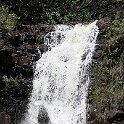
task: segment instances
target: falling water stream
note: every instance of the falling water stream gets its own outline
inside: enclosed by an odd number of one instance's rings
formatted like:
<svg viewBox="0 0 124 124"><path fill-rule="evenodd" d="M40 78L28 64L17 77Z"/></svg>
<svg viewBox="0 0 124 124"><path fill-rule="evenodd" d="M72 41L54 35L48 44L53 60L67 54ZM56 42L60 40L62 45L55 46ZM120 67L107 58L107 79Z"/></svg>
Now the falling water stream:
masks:
<svg viewBox="0 0 124 124"><path fill-rule="evenodd" d="M33 82L33 90L31 95L27 113L25 115L25 119L20 124L86 124L86 108L87 104L86 102L88 86L90 82L89 69L90 65L92 61L92 57L95 47L96 43L96 39L99 31L95 20L92 24L86 25L78 24L74 26L59 25L55 26L55 31L50 32L46 35L44 39L44 43L49 46L49 51L42 54L41 58L37 61L35 71ZM43 122L39 122L38 118L42 118L44 115L49 117L49 123L47 120L43 120Z"/></svg>

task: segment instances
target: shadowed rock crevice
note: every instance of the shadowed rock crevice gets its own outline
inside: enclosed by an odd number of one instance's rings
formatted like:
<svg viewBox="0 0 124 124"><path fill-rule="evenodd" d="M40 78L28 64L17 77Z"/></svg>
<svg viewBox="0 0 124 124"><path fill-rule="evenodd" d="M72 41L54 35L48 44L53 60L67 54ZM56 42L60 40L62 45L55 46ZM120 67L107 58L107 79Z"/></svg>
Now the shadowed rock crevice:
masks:
<svg viewBox="0 0 124 124"><path fill-rule="evenodd" d="M42 106L39 111L38 118L38 123L41 124L49 124L50 122L49 116L45 107Z"/></svg>

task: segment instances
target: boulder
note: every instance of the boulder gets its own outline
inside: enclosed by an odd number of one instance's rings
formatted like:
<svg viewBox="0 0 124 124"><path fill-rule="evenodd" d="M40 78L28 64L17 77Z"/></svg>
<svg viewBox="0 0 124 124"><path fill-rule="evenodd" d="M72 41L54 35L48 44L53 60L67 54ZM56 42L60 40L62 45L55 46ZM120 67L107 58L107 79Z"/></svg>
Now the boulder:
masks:
<svg viewBox="0 0 124 124"><path fill-rule="evenodd" d="M104 17L106 18L103 18L99 20L98 20L96 24L100 30L108 30L110 26L111 22L111 18L107 17Z"/></svg>

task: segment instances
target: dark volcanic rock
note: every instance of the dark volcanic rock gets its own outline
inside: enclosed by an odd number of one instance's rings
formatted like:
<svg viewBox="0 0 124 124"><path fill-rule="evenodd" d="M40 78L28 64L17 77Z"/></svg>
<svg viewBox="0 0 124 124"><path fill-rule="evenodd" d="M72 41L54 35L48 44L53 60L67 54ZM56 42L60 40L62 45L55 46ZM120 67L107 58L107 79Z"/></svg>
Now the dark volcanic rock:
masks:
<svg viewBox="0 0 124 124"><path fill-rule="evenodd" d="M49 124L49 117L47 112L45 108L42 106L40 110L39 109L38 120L39 124Z"/></svg>
<svg viewBox="0 0 124 124"><path fill-rule="evenodd" d="M0 50L0 73L4 74L8 74L8 71L11 70L11 67L13 63L12 62L12 56L11 58L12 53L12 49L8 49L8 46L7 48Z"/></svg>
<svg viewBox="0 0 124 124"><path fill-rule="evenodd" d="M47 51L48 51L48 46L44 44L41 44L39 47L40 52L43 53Z"/></svg>
<svg viewBox="0 0 124 124"><path fill-rule="evenodd" d="M112 110L114 111L109 111L109 113L107 115L107 121L111 124L124 124L124 112L122 111L118 111L120 110L116 111Z"/></svg>
<svg viewBox="0 0 124 124"><path fill-rule="evenodd" d="M28 98L32 90L32 81L31 79L29 80L24 79L19 81L15 81L13 82L8 80L8 82L6 81L1 81L0 84L0 111L6 111L6 113L10 115L12 124L18 124L21 118L21 116L24 112L27 106L28 100Z"/></svg>
<svg viewBox="0 0 124 124"><path fill-rule="evenodd" d="M21 37L20 35L15 35L17 36L13 36L9 38L9 41L12 46L17 47L18 47L23 44L23 40L22 42Z"/></svg>
<svg viewBox="0 0 124 124"><path fill-rule="evenodd" d="M94 52L93 59L95 59L99 58L102 54L102 50L98 50Z"/></svg>
<svg viewBox="0 0 124 124"><path fill-rule="evenodd" d="M21 119L26 110L28 102L28 99L32 90L32 86L33 70L35 62L40 58L40 54L38 50L38 46L41 52L42 53L48 51L47 46L41 44L42 42L37 41L36 37L39 35L44 34L50 30L47 25L37 25L33 26L28 25L24 26L20 26L18 31L9 32L2 32L2 39L3 39L0 45L0 112L6 111L5 112L7 113L0 113L0 119L3 118L0 121L0 124L19 124ZM11 122L7 121L7 118L11 117ZM40 34L41 31L42 33Z"/></svg>
<svg viewBox="0 0 124 124"><path fill-rule="evenodd" d="M99 124L97 120L95 119L93 120L88 122L88 124Z"/></svg>
<svg viewBox="0 0 124 124"><path fill-rule="evenodd" d="M9 115L8 115L4 112L0 112L0 124L11 124L11 120Z"/></svg>
<svg viewBox="0 0 124 124"><path fill-rule="evenodd" d="M97 21L96 25L98 25L98 28L101 30L108 30L110 26L111 22L111 18L110 17L107 17L103 18Z"/></svg>
<svg viewBox="0 0 124 124"><path fill-rule="evenodd" d="M33 72L33 62L38 60L39 58L39 54L37 49L38 45L39 44L34 45L30 45L27 43L23 43L23 44L19 46L21 47L12 47L9 43L7 48L7 46L3 46L3 49L0 50L0 73L1 75L5 75L9 74L13 76L17 76L21 74L24 76L26 75L27 77L27 75L32 76Z"/></svg>

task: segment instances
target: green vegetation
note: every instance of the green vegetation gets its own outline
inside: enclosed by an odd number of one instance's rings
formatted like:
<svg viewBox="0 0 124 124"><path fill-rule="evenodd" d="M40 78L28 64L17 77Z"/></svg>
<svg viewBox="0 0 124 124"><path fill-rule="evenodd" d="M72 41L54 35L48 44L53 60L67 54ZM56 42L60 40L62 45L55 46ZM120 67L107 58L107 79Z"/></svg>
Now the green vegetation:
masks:
<svg viewBox="0 0 124 124"><path fill-rule="evenodd" d="M13 78L12 76L4 75L2 76L0 76L0 82L1 80L0 84L1 83L0 95L1 93L0 98L0 103L4 105L6 105L7 104L9 100L13 99L14 95L18 94L17 90L15 93L16 88L18 88L18 87L21 83L22 77L21 76L19 77L17 76Z"/></svg>
<svg viewBox="0 0 124 124"><path fill-rule="evenodd" d="M112 36L110 40L111 41L116 42L118 40L124 39L124 19L120 19L118 20L114 20L112 24Z"/></svg>
<svg viewBox="0 0 124 124"><path fill-rule="evenodd" d="M93 64L92 72L94 79L94 83L91 94L89 94L89 100L92 107L88 112L95 118L104 120L105 116L108 111L113 109L120 110L124 110L124 59L124 11L123 13L124 7L124 0L17 0L1 0L0 11L0 49L2 49L8 45L7 48L12 47L12 51L10 51L10 56L18 54L20 47L24 45L24 50L26 49L26 43L29 47L34 45L41 44L43 40L43 33L41 27L40 29L40 24L49 24L64 23L71 24L81 22L88 22L93 20L100 19L106 17L110 17L113 21L109 31L108 30L99 35L98 42L99 46L103 46L101 50L102 50L101 57L99 57L96 64ZM20 97L25 97L25 90L30 89L27 84L24 85L22 79L26 79L25 74L20 77L15 72L15 78L10 72L6 74L8 66L2 67L5 68L5 74L1 70L0 84L1 82L0 98L0 102L6 107L9 99L13 99ZM9 66L15 67L17 63L13 63L12 65L5 61ZM23 49L20 53L24 53L24 55L28 55ZM23 73L19 69L19 74ZM36 32L35 27L38 27L37 31ZM9 43L11 38L11 44ZM0 59L0 65L2 62ZM16 53L13 54L14 50ZM9 53L8 51L5 55ZM23 86L26 86L24 89ZM17 44L15 43L17 40ZM2 51L1 54L2 57Z"/></svg>
<svg viewBox="0 0 124 124"><path fill-rule="evenodd" d="M41 33L37 34L36 35L36 42L40 44L44 42L43 41L44 35Z"/></svg>
<svg viewBox="0 0 124 124"><path fill-rule="evenodd" d="M94 0L70 0L33 0L29 1L21 0L15 1L17 0L2 0L2 4L4 5L8 5L13 12L17 14L20 18L20 22L24 24L29 24L46 23L53 24L58 23L75 22L85 22L101 18L106 16L110 16L113 14L115 14L115 10L121 9L123 6L123 0Z"/></svg>
<svg viewBox="0 0 124 124"><path fill-rule="evenodd" d="M22 77L23 76L18 77L17 75L14 79L12 76L9 76L5 75L1 77L3 78L1 79L4 83L5 81L7 86L12 85L16 86L16 84L17 86L19 81L20 83L20 81Z"/></svg>
<svg viewBox="0 0 124 124"><path fill-rule="evenodd" d="M107 32L106 37L102 36L99 37L100 44L104 44L106 45L106 49L104 46L103 48L101 56L98 61L96 65L95 63L92 68L92 73L94 77L94 89L90 95L91 95L90 98L95 104L96 113L97 117L98 120L102 119L103 120L105 119L106 115L107 112L114 109L115 110L124 110L124 102L123 98L124 94L124 43L123 45L124 37L124 29L123 31L124 25L124 19L117 19L119 20L114 20L112 23L111 30Z"/></svg>
<svg viewBox="0 0 124 124"><path fill-rule="evenodd" d="M0 6L0 28L3 29L7 29L9 31L13 30L16 26L17 22L17 20L20 18L18 17L17 16L17 15L13 13L9 13L9 7L5 6Z"/></svg>
<svg viewBox="0 0 124 124"><path fill-rule="evenodd" d="M37 0L27 1L23 0L19 1L11 0L5 0L7 1L2 0L4 4L6 4L10 6L14 13L16 13L20 18L21 16L21 22L26 23L50 23L48 24L62 23L72 21L83 21L85 20L89 21L91 18L91 16L88 9L89 8L85 8L93 1L91 0L86 0L82 1L78 0L42 0Z"/></svg>

